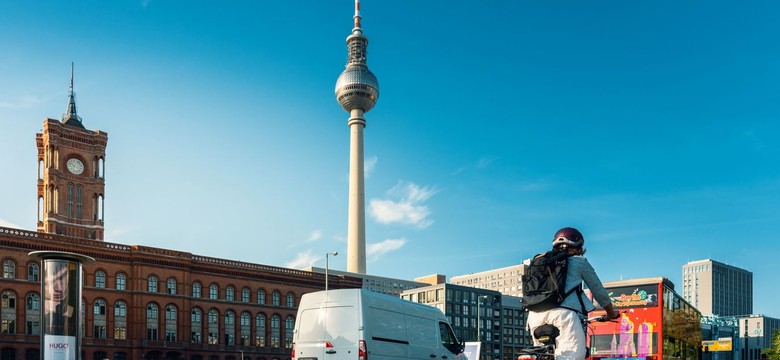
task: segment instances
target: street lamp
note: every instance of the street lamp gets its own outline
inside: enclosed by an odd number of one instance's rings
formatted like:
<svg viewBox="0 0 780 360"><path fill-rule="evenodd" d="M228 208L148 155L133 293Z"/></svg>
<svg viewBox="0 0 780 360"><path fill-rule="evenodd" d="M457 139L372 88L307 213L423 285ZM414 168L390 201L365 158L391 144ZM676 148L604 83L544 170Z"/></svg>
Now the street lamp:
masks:
<svg viewBox="0 0 780 360"><path fill-rule="evenodd" d="M339 255L337 251L332 251L334 252L330 252L326 253L326 258L325 277L325 289L327 292L328 288L328 274L329 262L328 260L330 255L335 256Z"/></svg>
<svg viewBox="0 0 780 360"><path fill-rule="evenodd" d="M481 335L480 328L481 330L480 313L480 306L482 299L484 299L488 297L487 295L481 295L478 297L477 308L477 338L478 342L481 342Z"/></svg>

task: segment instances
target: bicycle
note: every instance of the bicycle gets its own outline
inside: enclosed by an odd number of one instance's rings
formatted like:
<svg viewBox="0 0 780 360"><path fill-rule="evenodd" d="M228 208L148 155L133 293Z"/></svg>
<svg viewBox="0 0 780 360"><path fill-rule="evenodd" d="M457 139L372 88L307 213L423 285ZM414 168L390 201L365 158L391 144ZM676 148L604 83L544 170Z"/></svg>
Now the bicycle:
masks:
<svg viewBox="0 0 780 360"><path fill-rule="evenodd" d="M546 324L536 328L533 335L542 345L525 348L521 349L517 360L555 360L555 349L556 339L560 334L560 330L555 326L550 324ZM616 319L608 319L606 314L594 317L581 319L584 332L587 334L589 329L588 325L592 322L603 322L616 321ZM590 347L586 348L586 358L590 357Z"/></svg>

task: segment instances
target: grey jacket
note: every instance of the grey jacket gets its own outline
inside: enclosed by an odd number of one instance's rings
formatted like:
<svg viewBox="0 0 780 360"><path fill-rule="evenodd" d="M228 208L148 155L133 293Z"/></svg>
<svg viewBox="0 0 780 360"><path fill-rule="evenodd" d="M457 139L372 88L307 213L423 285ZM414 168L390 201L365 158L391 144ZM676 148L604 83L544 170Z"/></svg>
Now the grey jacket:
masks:
<svg viewBox="0 0 780 360"><path fill-rule="evenodd" d="M594 298L601 307L611 303L608 293L596 273L594 269L585 257L581 256L573 256L568 259L568 267L565 287L567 291L579 286L584 282L590 290ZM581 312L582 307L577 297L576 291L563 300L560 306L566 308ZM585 294L581 292L580 296L587 312L593 311L595 307Z"/></svg>

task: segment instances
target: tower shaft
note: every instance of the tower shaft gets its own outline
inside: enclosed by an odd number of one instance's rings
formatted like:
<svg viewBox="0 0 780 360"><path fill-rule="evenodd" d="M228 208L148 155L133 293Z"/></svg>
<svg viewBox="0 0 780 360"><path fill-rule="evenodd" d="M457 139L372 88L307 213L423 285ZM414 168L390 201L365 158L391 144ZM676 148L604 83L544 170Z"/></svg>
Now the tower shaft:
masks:
<svg viewBox="0 0 780 360"><path fill-rule="evenodd" d="M364 179L364 164L363 133L365 125L362 109L353 109L348 123L350 130L350 156L349 189L348 234L347 271L353 273L366 274L365 226L365 202Z"/></svg>

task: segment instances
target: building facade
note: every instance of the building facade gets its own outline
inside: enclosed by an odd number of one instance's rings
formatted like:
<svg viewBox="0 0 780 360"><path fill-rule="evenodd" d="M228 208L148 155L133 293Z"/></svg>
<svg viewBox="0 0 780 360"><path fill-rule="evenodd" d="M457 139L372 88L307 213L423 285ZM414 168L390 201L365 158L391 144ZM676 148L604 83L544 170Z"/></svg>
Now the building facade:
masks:
<svg viewBox="0 0 780 360"><path fill-rule="evenodd" d="M689 262L682 267L682 294L684 299L696 307L702 314L724 316L752 315L753 307L753 276L752 272L716 261L709 259Z"/></svg>
<svg viewBox="0 0 780 360"><path fill-rule="evenodd" d="M739 334L738 336L740 344L738 347L740 352L740 360L756 360L761 359L761 355L767 349L773 347L772 340L774 335L780 328L780 319L773 318L762 315L752 314L754 315L744 316L739 318L738 328Z"/></svg>
<svg viewBox="0 0 780 360"><path fill-rule="evenodd" d="M495 291L478 289L464 286L443 283L435 285L409 290L402 293L401 298L411 301L425 304L439 308L448 319L458 339L465 342L482 341L481 360L500 359L502 346L501 339L501 294Z"/></svg>
<svg viewBox="0 0 780 360"><path fill-rule="evenodd" d="M502 339L502 360L514 360L518 358L521 349L533 346L531 334L528 332L526 323L528 313L522 306L520 297L502 295L501 299Z"/></svg>
<svg viewBox="0 0 780 360"><path fill-rule="evenodd" d="M217 360L242 359L289 360L293 326L300 297L305 293L322 290L325 286L323 274L201 256L184 252L133 245L127 245L0 227L0 260L4 266L0 281L1 313L0 334L0 360L38 359L41 328L41 304L40 263L29 256L29 252L42 250L74 252L95 258L95 262L84 266L82 346L82 358L91 360L158 359ZM333 275L329 280L330 288L359 288L362 284L361 279Z"/></svg>
<svg viewBox="0 0 780 360"><path fill-rule="evenodd" d="M497 269L496 269L465 275L452 276L449 282L453 284L497 291L504 295L522 297L522 277L525 272L526 264L519 264Z"/></svg>

